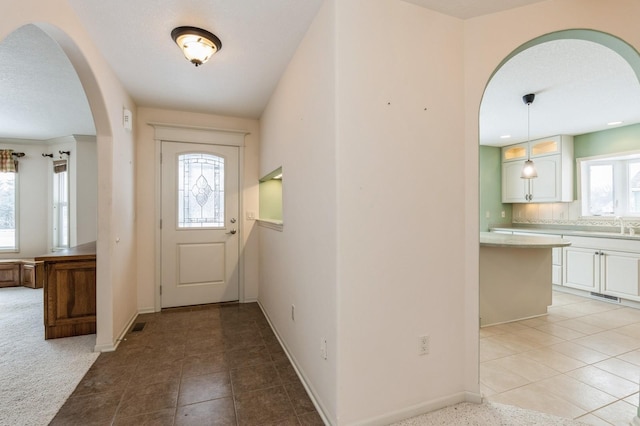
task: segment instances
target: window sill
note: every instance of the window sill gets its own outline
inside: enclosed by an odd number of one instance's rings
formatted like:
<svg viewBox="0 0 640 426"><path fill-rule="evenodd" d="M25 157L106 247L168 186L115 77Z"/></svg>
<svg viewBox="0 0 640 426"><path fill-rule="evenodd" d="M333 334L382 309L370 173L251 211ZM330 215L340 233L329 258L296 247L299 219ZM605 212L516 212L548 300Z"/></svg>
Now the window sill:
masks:
<svg viewBox="0 0 640 426"><path fill-rule="evenodd" d="M258 222L259 226L275 230L281 232L283 231L283 221L281 220L267 219L258 219Z"/></svg>

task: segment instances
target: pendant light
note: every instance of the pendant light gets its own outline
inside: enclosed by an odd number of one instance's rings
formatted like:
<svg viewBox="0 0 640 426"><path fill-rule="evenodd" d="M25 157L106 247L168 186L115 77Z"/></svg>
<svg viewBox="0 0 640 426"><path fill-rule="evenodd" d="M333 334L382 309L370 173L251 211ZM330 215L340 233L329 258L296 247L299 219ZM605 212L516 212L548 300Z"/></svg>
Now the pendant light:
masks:
<svg viewBox="0 0 640 426"><path fill-rule="evenodd" d="M537 178L537 172L534 163L530 158L530 148L531 147L527 146L527 159L524 163L523 168L521 174L521 179L528 179ZM529 145L530 139L530 106L535 98L535 94L528 94L523 96L523 101L527 106L527 111L528 115L527 120L527 145Z"/></svg>

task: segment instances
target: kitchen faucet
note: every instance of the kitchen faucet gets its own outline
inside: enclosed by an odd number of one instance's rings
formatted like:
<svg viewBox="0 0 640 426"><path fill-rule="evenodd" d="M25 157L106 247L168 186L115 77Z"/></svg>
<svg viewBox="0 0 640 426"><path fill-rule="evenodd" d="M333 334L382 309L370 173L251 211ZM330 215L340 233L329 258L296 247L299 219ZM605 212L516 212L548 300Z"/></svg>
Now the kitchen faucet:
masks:
<svg viewBox="0 0 640 426"><path fill-rule="evenodd" d="M620 223L620 234L624 234L625 227L623 218L621 217L616 217L617 221L618 219Z"/></svg>

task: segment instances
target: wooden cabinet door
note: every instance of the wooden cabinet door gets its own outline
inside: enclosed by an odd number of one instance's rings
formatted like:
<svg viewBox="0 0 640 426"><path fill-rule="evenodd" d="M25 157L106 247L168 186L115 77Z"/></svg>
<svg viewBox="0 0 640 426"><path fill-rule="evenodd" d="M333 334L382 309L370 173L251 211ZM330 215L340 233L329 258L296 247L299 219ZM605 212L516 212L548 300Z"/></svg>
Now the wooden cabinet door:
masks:
<svg viewBox="0 0 640 426"><path fill-rule="evenodd" d="M633 300L640 300L639 294L640 292L640 255L635 253L620 252L614 251L607 251L602 254L601 275L602 283L601 287L603 293Z"/></svg>
<svg viewBox="0 0 640 426"><path fill-rule="evenodd" d="M523 165L523 161L516 161L512 162L504 162L502 168L502 203L522 203L529 201L525 198L529 193L529 180L520 178Z"/></svg>
<svg viewBox="0 0 640 426"><path fill-rule="evenodd" d="M95 333L96 327L96 261L62 261L47 263L46 268L47 281L45 287L45 338L47 339Z"/></svg>
<svg viewBox="0 0 640 426"><path fill-rule="evenodd" d="M563 285L565 286L592 292L600 292L599 285L599 257L598 250L589 248L571 247L564 248L564 281Z"/></svg>
<svg viewBox="0 0 640 426"><path fill-rule="evenodd" d="M536 158L534 162L537 171L538 177L531 180L531 202L552 202L561 200L561 159L559 155Z"/></svg>

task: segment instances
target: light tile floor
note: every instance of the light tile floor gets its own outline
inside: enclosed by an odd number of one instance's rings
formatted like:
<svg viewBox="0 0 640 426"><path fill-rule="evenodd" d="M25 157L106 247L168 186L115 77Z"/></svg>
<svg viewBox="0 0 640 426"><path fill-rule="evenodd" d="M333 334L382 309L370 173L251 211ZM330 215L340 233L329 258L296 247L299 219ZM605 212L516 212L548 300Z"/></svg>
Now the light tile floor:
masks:
<svg viewBox="0 0 640 426"><path fill-rule="evenodd" d="M628 425L636 414L639 398L640 370L640 310L597 300L554 291L553 302L546 316L482 328L480 332L480 378L482 394L490 401L518 406L581 421L593 425Z"/></svg>

